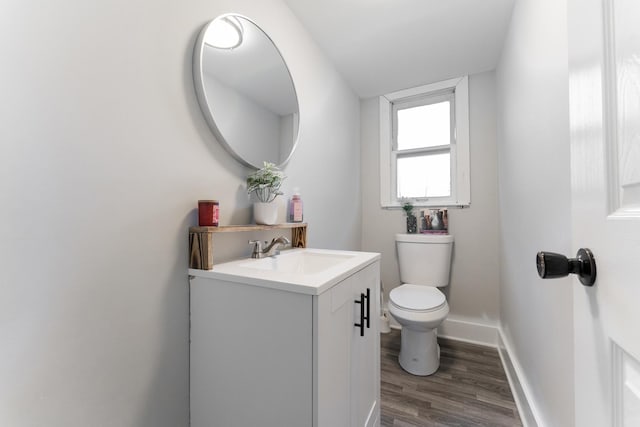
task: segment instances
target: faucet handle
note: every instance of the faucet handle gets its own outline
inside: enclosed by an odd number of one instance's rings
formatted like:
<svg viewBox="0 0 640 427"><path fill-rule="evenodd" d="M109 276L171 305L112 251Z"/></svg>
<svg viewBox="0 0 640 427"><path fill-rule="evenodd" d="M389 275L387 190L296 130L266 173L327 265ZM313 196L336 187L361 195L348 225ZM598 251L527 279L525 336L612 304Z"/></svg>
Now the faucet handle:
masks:
<svg viewBox="0 0 640 427"><path fill-rule="evenodd" d="M262 252L263 248L262 247L263 242L260 240L250 240L249 239L248 244L253 245L253 249L252 253L254 254Z"/></svg>

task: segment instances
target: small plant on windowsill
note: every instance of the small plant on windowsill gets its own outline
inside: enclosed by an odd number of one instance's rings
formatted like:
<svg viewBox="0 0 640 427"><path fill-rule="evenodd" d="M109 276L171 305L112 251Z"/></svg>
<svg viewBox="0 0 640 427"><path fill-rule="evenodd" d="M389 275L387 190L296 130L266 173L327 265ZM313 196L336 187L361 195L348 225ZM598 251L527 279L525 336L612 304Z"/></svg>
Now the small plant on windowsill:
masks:
<svg viewBox="0 0 640 427"><path fill-rule="evenodd" d="M247 192L249 195L254 194L258 201L254 205L254 219L257 224L272 225L277 223L277 205L273 202L278 196L284 194L280 189L286 176L282 173L274 163L264 162L262 168L249 175L246 180L247 186Z"/></svg>
<svg viewBox="0 0 640 427"><path fill-rule="evenodd" d="M407 218L406 223L407 221L407 234L415 234L417 231L417 219L413 212L414 206L409 200L404 200L402 204L402 208Z"/></svg>

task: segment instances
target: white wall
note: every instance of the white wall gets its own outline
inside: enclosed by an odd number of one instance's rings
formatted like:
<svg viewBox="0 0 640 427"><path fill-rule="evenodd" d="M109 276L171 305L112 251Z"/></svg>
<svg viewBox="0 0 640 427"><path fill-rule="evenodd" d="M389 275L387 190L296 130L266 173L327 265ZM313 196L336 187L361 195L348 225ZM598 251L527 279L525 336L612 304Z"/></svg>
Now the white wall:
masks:
<svg viewBox="0 0 640 427"><path fill-rule="evenodd" d="M280 116L233 87L228 86L209 73L203 73L203 84L212 101L221 106L215 109L214 116L218 130L233 147L235 152L242 158L255 165L261 165L263 161L267 160L277 163L282 157L280 150L281 141ZM250 122L252 126L245 125Z"/></svg>
<svg viewBox="0 0 640 427"><path fill-rule="evenodd" d="M503 331L512 356L521 369L521 379L529 392L529 399L541 425L556 426L573 426L573 358L572 287L570 279L539 280L535 266L535 254L542 249L571 255L568 90L566 15L566 2L554 0L522 0L515 3L511 26L497 71L499 132L499 161L500 207L502 246L500 313Z"/></svg>
<svg viewBox="0 0 640 427"><path fill-rule="evenodd" d="M203 23L222 13L235 11L254 18L279 45L297 83L301 109L300 145L286 169L288 188L300 186L305 203L305 217L309 222L309 243L315 247L360 248L359 101L308 37L307 33L280 0L195 0L188 3L120 0L33 2L7 1L0 16L0 50L4 59L0 83L0 277L0 426L186 426L188 422L188 323L187 228L196 223L195 202L202 197L220 199L222 224L247 223L251 212L244 188L245 170L215 141L198 107L191 76L192 47ZM237 238L245 242L250 236L244 233Z"/></svg>
<svg viewBox="0 0 640 427"><path fill-rule="evenodd" d="M455 242L450 286L445 290L451 310L449 318L497 326L499 314L499 255L497 181L496 130L495 99L495 77L493 71L470 76L470 110L471 208L449 210L450 233L454 235ZM395 247L394 234L406 232L406 221L401 209L389 210L380 208L378 97L361 100L361 160L363 217L362 250L382 252L381 273L386 295L400 283Z"/></svg>

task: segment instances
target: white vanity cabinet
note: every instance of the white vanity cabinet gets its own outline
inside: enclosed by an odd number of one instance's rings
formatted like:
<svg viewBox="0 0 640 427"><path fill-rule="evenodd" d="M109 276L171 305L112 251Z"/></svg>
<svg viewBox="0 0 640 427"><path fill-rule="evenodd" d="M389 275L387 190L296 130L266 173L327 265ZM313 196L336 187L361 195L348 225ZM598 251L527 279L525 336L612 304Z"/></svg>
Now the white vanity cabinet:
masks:
<svg viewBox="0 0 640 427"><path fill-rule="evenodd" d="M314 340L317 344L317 366L314 372L318 396L317 403L317 426L379 426L379 416L380 369L379 360L379 265L376 263L347 278L326 292L314 299L314 309L316 316Z"/></svg>
<svg viewBox="0 0 640 427"><path fill-rule="evenodd" d="M380 365L379 354L379 254L348 252L361 257L343 263L343 268L332 268L332 281L316 273L317 283L310 275L296 283L296 275L291 273L279 275L271 272L245 276L221 267L217 270L190 270L191 284L190 401L192 427L232 426L289 427L316 427L379 426Z"/></svg>

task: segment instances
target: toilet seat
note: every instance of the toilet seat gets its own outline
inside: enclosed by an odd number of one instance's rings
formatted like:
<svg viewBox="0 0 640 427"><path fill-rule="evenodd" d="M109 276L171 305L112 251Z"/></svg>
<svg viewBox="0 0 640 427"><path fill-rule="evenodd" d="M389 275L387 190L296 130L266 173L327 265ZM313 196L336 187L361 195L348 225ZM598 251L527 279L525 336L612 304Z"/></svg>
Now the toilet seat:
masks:
<svg viewBox="0 0 640 427"><path fill-rule="evenodd" d="M398 309L413 312L425 313L440 310L447 304L444 294L435 287L410 284L404 284L390 291L389 298L390 303L397 307Z"/></svg>

